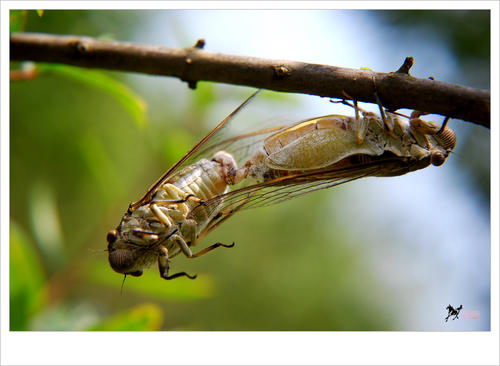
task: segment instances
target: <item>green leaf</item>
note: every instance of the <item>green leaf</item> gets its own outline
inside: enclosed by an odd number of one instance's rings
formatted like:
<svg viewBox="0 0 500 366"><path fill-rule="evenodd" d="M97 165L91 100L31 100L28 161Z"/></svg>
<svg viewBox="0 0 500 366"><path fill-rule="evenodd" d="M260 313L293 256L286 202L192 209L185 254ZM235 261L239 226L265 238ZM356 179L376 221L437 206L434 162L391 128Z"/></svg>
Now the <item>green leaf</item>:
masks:
<svg viewBox="0 0 500 366"><path fill-rule="evenodd" d="M101 90L109 94L119 102L122 106L130 115L138 126L142 127L146 124L147 118L147 106L146 102L123 83L99 71L65 65L40 63L37 67L41 73L52 73L61 75Z"/></svg>
<svg viewBox="0 0 500 366"><path fill-rule="evenodd" d="M265 99L263 100L279 103L285 103L296 104L297 102L297 96L290 93L277 92L268 90L262 90L259 96L259 97ZM249 96L248 95L242 94L243 99L244 99Z"/></svg>
<svg viewBox="0 0 500 366"><path fill-rule="evenodd" d="M177 160L181 157L183 152L187 152L190 147L197 142L193 140L193 135L188 132L185 129L173 127L169 130L168 139L166 143L162 144L163 148L163 156L166 162L172 162Z"/></svg>
<svg viewBox="0 0 500 366"><path fill-rule="evenodd" d="M65 301L57 302L45 308L36 315L30 325L30 330L39 331L78 331L85 330L98 324L101 320L96 305L96 303L75 301L65 299Z"/></svg>
<svg viewBox="0 0 500 366"><path fill-rule="evenodd" d="M35 240L47 266L52 272L63 267L66 260L66 249L63 244L65 242L63 237L61 219L60 221L59 207L53 187L48 184L38 181L33 184L30 194L30 205L29 209L31 226Z"/></svg>
<svg viewBox="0 0 500 366"><path fill-rule="evenodd" d="M135 307L131 309L113 316L88 330L101 331L151 331L160 329L163 321L163 314L161 309L158 305L147 303Z"/></svg>
<svg viewBox="0 0 500 366"><path fill-rule="evenodd" d="M36 9L36 13L37 13L39 17L42 17L44 13L44 10L42 10L38 9L37 11Z"/></svg>
<svg viewBox="0 0 500 366"><path fill-rule="evenodd" d="M197 108L201 108L204 110L211 107L215 102L217 98L215 92L214 83L199 83L195 91L192 96L192 101L193 105Z"/></svg>
<svg viewBox="0 0 500 366"><path fill-rule="evenodd" d="M26 24L27 12L26 10L10 10L9 18L10 22L10 32L16 32L24 30L25 24Z"/></svg>
<svg viewBox="0 0 500 366"><path fill-rule="evenodd" d="M20 226L11 221L10 226L10 331L23 330L27 330L31 318L35 313L41 309L46 301L46 294L44 286L46 279L40 260L34 246L29 239Z"/></svg>
<svg viewBox="0 0 500 366"><path fill-rule="evenodd" d="M97 136L90 134L84 134L78 138L78 144L81 155L86 164L89 174L89 179L93 179L96 184L95 186L99 191L103 200L121 196L124 192L123 186L120 183L120 175L109 155L104 145ZM110 194L110 184L113 188L111 196Z"/></svg>

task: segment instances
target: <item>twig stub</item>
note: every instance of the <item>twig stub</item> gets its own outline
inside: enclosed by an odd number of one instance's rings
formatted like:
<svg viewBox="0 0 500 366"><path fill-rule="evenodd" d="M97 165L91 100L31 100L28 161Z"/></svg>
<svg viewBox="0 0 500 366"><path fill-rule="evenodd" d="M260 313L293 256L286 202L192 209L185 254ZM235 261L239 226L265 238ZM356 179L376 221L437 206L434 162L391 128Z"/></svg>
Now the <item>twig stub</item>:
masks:
<svg viewBox="0 0 500 366"><path fill-rule="evenodd" d="M407 56L403 64L395 73L410 75L409 72L410 68L412 67L414 62L414 58L411 56L408 57Z"/></svg>
<svg viewBox="0 0 500 366"><path fill-rule="evenodd" d="M194 47L194 48L203 49L206 43L204 39L198 39L195 44Z"/></svg>

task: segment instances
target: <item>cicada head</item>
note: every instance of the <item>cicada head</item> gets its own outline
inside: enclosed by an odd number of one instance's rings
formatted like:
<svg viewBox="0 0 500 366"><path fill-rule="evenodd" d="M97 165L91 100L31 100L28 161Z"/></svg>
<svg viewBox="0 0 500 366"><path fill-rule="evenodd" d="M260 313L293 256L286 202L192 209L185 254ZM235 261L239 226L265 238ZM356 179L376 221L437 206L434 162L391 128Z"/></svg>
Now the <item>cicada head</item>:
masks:
<svg viewBox="0 0 500 366"><path fill-rule="evenodd" d="M142 276L143 259L144 255L143 250L130 246L120 238L120 236L117 230L112 230L107 234L108 250L108 260L113 270L119 273L127 275L138 276Z"/></svg>
<svg viewBox="0 0 500 366"><path fill-rule="evenodd" d="M152 232L148 220L150 213L147 209L141 207L134 210L130 210L124 215L120 224L116 229L108 232L106 239L108 243L107 249L109 262L113 270L119 273L128 275L139 276L142 274L142 269L151 265L157 258L158 254L156 250L155 244L158 240L159 236L156 232Z"/></svg>
<svg viewBox="0 0 500 366"><path fill-rule="evenodd" d="M432 165L437 166L443 165L446 160L447 156L444 153L437 151L432 153L431 154L431 161Z"/></svg>
<svg viewBox="0 0 500 366"><path fill-rule="evenodd" d="M445 119L441 128L432 122L427 122L417 117L425 113L414 111L410 120L410 124L414 134L413 134L420 146L425 148L426 144L429 151L430 157L430 162L435 166L439 166L443 164L451 151L455 148L457 138L453 130L446 125L449 118Z"/></svg>
<svg viewBox="0 0 500 366"><path fill-rule="evenodd" d="M435 142L434 150L431 153L431 163L435 166L439 166L443 164L450 153L455 147L457 138L453 130L446 126L444 127L432 135L431 135Z"/></svg>

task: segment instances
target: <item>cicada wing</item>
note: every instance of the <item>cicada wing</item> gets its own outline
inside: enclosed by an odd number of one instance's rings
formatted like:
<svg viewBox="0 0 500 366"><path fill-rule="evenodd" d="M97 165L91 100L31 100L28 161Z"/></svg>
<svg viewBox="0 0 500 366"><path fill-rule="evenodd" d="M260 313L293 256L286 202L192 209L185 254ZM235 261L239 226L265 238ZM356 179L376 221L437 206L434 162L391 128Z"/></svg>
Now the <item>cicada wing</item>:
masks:
<svg viewBox="0 0 500 366"><path fill-rule="evenodd" d="M248 209L273 205L294 198L319 190L325 189L370 176L387 176L400 175L409 171L408 160L395 157L386 158L382 157L369 162L356 164L346 167L330 169L326 168L298 173L251 185L231 191L225 194L214 197L191 211L190 215L195 217L198 210L203 210L203 212L213 217L212 221L207 226L203 235L205 235L226 220L236 212Z"/></svg>
<svg viewBox="0 0 500 366"><path fill-rule="evenodd" d="M259 93L261 90L259 89L251 95L225 118L178 161L165 172L147 191L138 201L132 203L131 208L136 207L144 204L150 200L153 193L171 176L184 167L198 160L202 155L207 154L216 149L216 146L220 144L220 139L217 138L221 132L239 112L245 108Z"/></svg>
<svg viewBox="0 0 500 366"><path fill-rule="evenodd" d="M359 164L348 168L330 169L326 169L297 173L240 188L212 198L191 211L190 216L195 217L199 214L199 210L205 214L216 218L216 220L226 220L225 217L233 214L237 211L272 205L319 190L328 188L368 176L378 175L381 168L380 163L375 164L370 163L366 164Z"/></svg>
<svg viewBox="0 0 500 366"><path fill-rule="evenodd" d="M262 145L263 140L270 135L288 126L283 124L272 127L264 128L249 133L245 133L223 139L215 140L211 144L207 146L200 152L199 156L211 156L219 151L225 151L231 155L239 165L255 154ZM219 137L224 137L224 135L220 135Z"/></svg>
<svg viewBox="0 0 500 366"><path fill-rule="evenodd" d="M301 120L300 115L297 111L293 111L289 108L284 115L276 111L275 104L264 103L270 100L267 98L256 104L249 105L240 113L229 121L189 159L189 163L197 161L201 158L211 159L218 151L224 151L232 156L239 167L242 165L260 149L262 148L264 140L269 136L285 128L292 126Z"/></svg>

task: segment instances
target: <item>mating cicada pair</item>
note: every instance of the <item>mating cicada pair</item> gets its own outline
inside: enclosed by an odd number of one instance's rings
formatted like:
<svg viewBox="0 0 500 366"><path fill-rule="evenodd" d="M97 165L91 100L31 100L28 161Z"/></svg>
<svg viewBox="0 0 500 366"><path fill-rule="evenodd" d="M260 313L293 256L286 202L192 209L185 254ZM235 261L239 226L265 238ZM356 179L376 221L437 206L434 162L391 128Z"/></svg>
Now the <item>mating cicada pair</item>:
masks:
<svg viewBox="0 0 500 366"><path fill-rule="evenodd" d="M220 141L215 138L220 132L258 93L257 91L239 106L162 176L138 201L131 204L117 228L109 232L107 236L110 266L117 272L125 275L140 276L144 268L157 262L161 277L168 280L182 276L196 278L184 272L169 274L169 259L182 252L188 258L198 257L216 248L233 246L220 243L216 243L196 252L191 251L201 239L239 210L273 204L317 190L334 186L364 177L373 176L384 177L401 175L433 165L442 165L455 147L456 135L447 125L448 118L439 126L421 119L422 112L414 111L406 124L397 114L386 112L379 102L380 115L361 110L356 103L342 102L354 108L355 116L331 115L306 120L296 123L251 132ZM251 146L243 156L238 156L239 166L232 150L236 151L239 146Z"/></svg>

